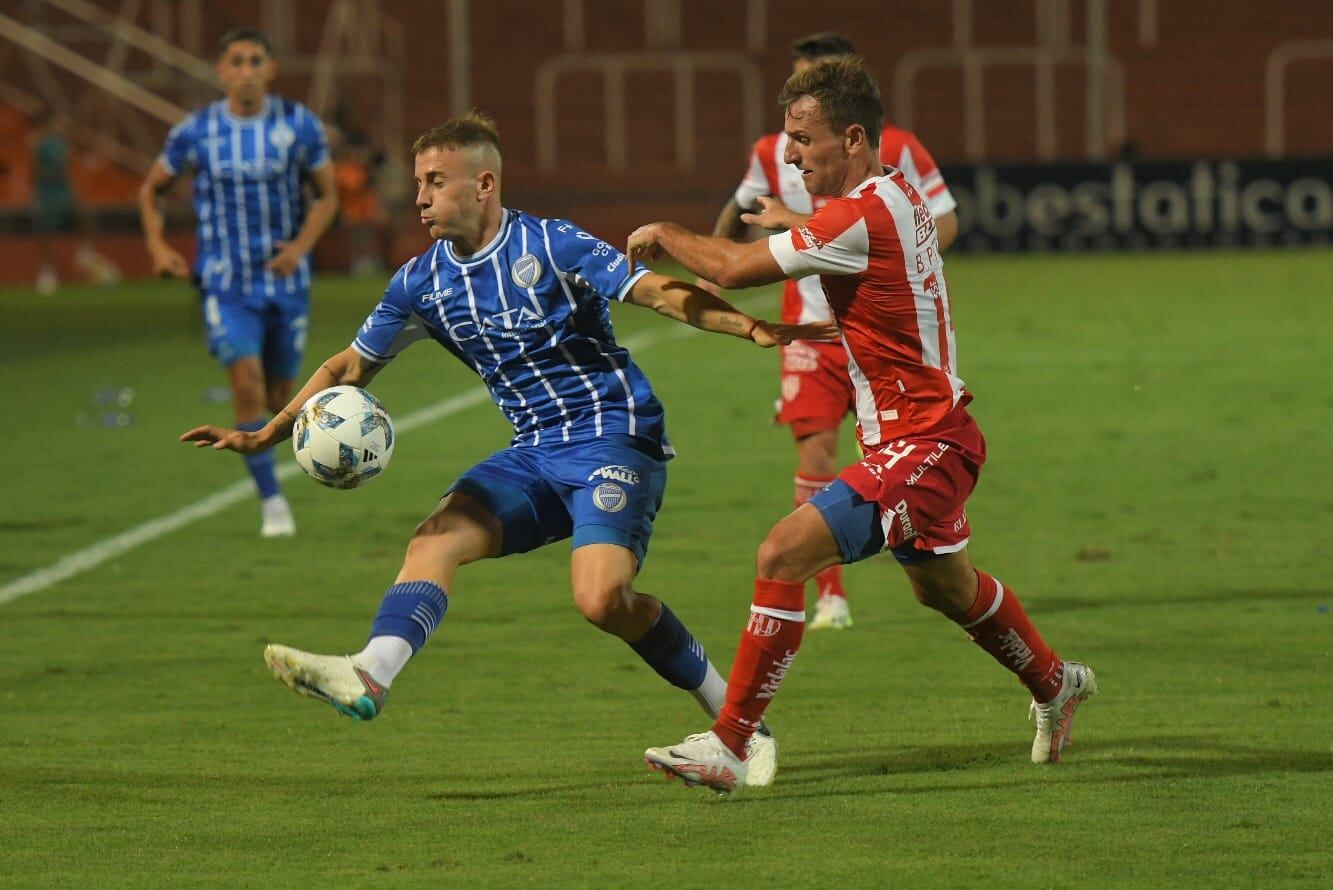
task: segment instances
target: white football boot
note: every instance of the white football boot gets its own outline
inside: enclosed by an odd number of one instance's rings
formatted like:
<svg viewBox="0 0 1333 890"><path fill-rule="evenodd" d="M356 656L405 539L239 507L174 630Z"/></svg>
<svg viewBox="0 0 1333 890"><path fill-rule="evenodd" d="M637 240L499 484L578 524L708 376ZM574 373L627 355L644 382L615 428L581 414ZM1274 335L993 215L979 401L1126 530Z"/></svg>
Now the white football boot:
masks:
<svg viewBox="0 0 1333 890"><path fill-rule="evenodd" d="M261 501L262 519L261 536L267 538L294 536L296 532L294 517L287 500L279 493Z"/></svg>
<svg viewBox="0 0 1333 890"><path fill-rule="evenodd" d="M1036 733L1031 751L1031 761L1038 764L1059 762L1062 751L1072 743L1072 730L1075 711L1084 700L1098 693L1098 684L1093 670L1082 663L1065 661L1062 667L1062 688L1055 698L1045 703L1031 702L1029 716L1036 724Z"/></svg>
<svg viewBox="0 0 1333 890"><path fill-rule="evenodd" d="M687 736L682 742L671 746L647 749L644 754L645 763L652 769L664 771L669 778L680 778L689 786L703 785L723 795L734 796L745 783L748 771L747 764L730 751L712 731Z"/></svg>
<svg viewBox="0 0 1333 890"><path fill-rule="evenodd" d="M346 716L359 720L372 720L383 710L389 691L385 685L378 682L350 656L319 655L277 644L269 644L264 651L264 659L276 678L297 693L323 701Z"/></svg>
<svg viewBox="0 0 1333 890"><path fill-rule="evenodd" d="M817 599L813 618L807 626L809 630L832 629L842 630L851 628L853 624L847 599L843 596L825 595Z"/></svg>
<svg viewBox="0 0 1333 890"><path fill-rule="evenodd" d="M744 784L748 787L762 787L771 785L777 772L778 744L774 736L764 728L749 737L747 744L747 756L745 762L747 772Z"/></svg>

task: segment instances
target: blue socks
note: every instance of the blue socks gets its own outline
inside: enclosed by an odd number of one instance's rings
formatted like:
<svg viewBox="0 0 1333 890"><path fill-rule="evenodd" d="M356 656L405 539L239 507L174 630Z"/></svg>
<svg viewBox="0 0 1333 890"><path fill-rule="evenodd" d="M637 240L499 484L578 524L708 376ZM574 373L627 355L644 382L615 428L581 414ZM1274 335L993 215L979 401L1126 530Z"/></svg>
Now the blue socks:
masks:
<svg viewBox="0 0 1333 890"><path fill-rule="evenodd" d="M690 691L698 690L703 684L708 672L709 664L703 648L667 606L663 603L657 621L640 640L627 644L666 681L679 688Z"/></svg>
<svg viewBox="0 0 1333 890"><path fill-rule="evenodd" d="M272 449L242 457L258 489L261 500L280 494L280 488L276 473L276 456ZM246 423L238 423L236 429L246 432L256 432L264 427L267 421L258 420Z"/></svg>
<svg viewBox="0 0 1333 890"><path fill-rule="evenodd" d="M448 608L448 598L441 586L429 581L412 581L393 584L386 593L372 626L370 637L392 636L406 640L414 654L421 648L442 620Z"/></svg>

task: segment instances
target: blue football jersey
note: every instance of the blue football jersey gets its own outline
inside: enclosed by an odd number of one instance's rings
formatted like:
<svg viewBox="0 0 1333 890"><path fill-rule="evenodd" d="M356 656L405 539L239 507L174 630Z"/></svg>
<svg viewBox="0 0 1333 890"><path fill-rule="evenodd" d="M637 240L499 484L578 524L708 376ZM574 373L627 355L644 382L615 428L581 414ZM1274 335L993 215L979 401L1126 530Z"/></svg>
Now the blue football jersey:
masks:
<svg viewBox="0 0 1333 890"><path fill-rule="evenodd" d="M306 210L302 187L302 175L329 162L330 154L323 126L316 116L299 102L269 95L260 114L242 119L229 112L225 98L197 111L170 131L159 160L172 175L194 168L194 205L198 221L196 271L206 292L225 300L289 297L303 299L309 290L310 270L308 257L292 275L280 278L263 266L275 254L277 242L291 240L301 228Z"/></svg>
<svg viewBox="0 0 1333 890"><path fill-rule="evenodd" d="M352 345L365 358L386 363L412 342L430 337L474 370L487 385L495 402L514 426L514 445L536 445L618 434L637 436L657 443L668 457L672 453L665 437L664 412L647 379L614 337L608 300L621 300L647 269L632 272L623 253L566 220L541 218L505 209L500 230L489 244L472 256L458 257L448 241L437 241L428 251L406 263L392 278L381 301L365 321Z"/></svg>

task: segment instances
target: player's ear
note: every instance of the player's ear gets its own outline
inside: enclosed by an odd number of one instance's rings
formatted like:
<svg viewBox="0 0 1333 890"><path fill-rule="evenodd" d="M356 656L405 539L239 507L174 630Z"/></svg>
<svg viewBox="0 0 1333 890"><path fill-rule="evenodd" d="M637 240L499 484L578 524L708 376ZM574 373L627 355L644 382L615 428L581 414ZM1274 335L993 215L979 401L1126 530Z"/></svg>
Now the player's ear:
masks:
<svg viewBox="0 0 1333 890"><path fill-rule="evenodd" d="M863 126L859 124L853 124L844 131L844 146L846 153L850 154L859 149L865 147L867 139L867 133Z"/></svg>
<svg viewBox="0 0 1333 890"><path fill-rule="evenodd" d="M496 176L494 172L488 170L484 170L478 175L477 184L477 197L478 201L483 200L495 192L496 182Z"/></svg>

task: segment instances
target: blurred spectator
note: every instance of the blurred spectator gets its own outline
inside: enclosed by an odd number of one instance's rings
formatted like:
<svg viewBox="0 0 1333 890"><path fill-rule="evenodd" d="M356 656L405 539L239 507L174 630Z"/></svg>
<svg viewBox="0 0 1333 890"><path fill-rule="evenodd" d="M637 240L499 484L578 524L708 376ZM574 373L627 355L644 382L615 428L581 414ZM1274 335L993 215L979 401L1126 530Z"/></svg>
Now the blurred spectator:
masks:
<svg viewBox="0 0 1333 890"><path fill-rule="evenodd" d="M353 274L374 274L384 271L381 233L386 221L379 198L374 186L376 158L371 146L357 134L344 133L337 141L333 152L335 182L339 197L340 217L347 233L350 270Z"/></svg>
<svg viewBox="0 0 1333 890"><path fill-rule="evenodd" d="M41 295L52 295L60 284L55 252L55 236L77 230L82 236L75 255L75 262L88 280L101 284L113 284L119 280L119 270L111 261L97 252L90 243L91 221L78 204L69 176L70 149L59 119L48 109L34 117L31 137L33 182L33 228L38 237L40 265L36 288Z"/></svg>

